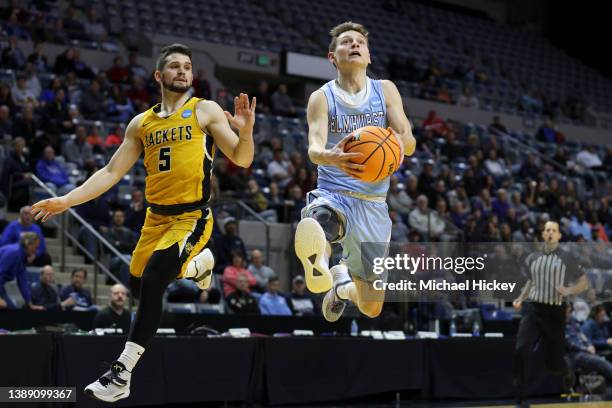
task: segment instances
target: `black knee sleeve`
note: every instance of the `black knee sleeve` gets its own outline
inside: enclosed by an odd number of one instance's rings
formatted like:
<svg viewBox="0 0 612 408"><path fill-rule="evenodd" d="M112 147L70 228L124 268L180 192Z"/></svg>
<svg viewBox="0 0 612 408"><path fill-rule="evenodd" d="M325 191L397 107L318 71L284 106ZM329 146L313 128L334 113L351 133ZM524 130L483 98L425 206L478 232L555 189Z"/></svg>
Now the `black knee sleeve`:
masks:
<svg viewBox="0 0 612 408"><path fill-rule="evenodd" d="M327 241L334 243L341 239L344 235L344 225L335 210L325 205L316 206L308 210L305 216L315 219L321 226L325 234Z"/></svg>
<svg viewBox="0 0 612 408"><path fill-rule="evenodd" d="M179 258L178 243L169 248L162 250L154 251L145 268L141 278L131 279L130 283L134 282L135 286L140 281L140 301L137 312L128 337L130 341L145 347L156 332L161 319L163 297L167 286L179 275L181 264Z"/></svg>

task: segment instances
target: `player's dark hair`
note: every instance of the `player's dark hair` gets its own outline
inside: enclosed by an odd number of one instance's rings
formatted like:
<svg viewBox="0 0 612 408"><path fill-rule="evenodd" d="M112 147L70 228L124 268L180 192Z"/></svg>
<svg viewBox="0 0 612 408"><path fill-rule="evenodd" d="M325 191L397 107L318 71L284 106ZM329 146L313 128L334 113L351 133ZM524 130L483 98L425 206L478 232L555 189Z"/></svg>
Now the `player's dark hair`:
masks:
<svg viewBox="0 0 612 408"><path fill-rule="evenodd" d="M343 33L347 31L355 31L361 33L368 41L368 31L363 25L349 21L337 25L330 30L331 40L329 47L329 51L331 52L335 51L336 46L338 37Z"/></svg>
<svg viewBox="0 0 612 408"><path fill-rule="evenodd" d="M191 61L192 57L192 52L188 46L182 44L176 43L162 48L158 57L156 64L156 69L160 71L164 68L168 56L172 54L177 53L182 54L188 56Z"/></svg>

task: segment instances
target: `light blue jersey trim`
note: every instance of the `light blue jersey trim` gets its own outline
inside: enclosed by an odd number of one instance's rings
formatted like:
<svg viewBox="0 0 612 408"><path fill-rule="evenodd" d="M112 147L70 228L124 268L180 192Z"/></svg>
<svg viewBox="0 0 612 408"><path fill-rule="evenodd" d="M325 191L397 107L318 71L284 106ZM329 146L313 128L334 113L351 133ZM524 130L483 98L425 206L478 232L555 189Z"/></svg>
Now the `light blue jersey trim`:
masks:
<svg viewBox="0 0 612 408"><path fill-rule="evenodd" d="M386 105L381 80L374 80L367 78L370 89L368 98L359 106L348 106L341 101L332 89L334 80L323 85L322 89L326 97L328 105L328 135L326 148L330 149L346 136L355 130L364 126L370 126L388 127ZM318 188L325 189L329 191L344 190L375 196L386 196L389 185L389 177L377 183L364 182L351 177L336 167L319 165L318 170Z"/></svg>

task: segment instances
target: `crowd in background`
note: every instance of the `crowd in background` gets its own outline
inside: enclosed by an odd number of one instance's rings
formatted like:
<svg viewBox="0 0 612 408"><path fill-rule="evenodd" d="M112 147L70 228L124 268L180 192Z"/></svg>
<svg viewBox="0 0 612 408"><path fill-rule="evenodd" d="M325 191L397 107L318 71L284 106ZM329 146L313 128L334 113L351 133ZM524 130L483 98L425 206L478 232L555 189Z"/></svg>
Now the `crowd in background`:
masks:
<svg viewBox="0 0 612 408"><path fill-rule="evenodd" d="M517 101L521 109L550 115L530 138L540 150L524 150L508 143L512 133L497 116L486 126L467 125L440 117L434 111L414 128L418 149L391 178L388 203L393 226L392 241L396 243L460 240L468 242L529 242L540 239L543 226L548 219L559 220L565 241L608 243L612 233L609 178L612 173L612 148L570 144L552 121L560 112L580 120L583 111L578 100L551 102L534 90L529 90ZM94 12L84 13L73 6L49 28L46 18L13 5L1 10L0 58L3 69L10 68L0 80L0 139L3 147L0 188L10 212L21 211L18 225L5 225L2 246L19 242L19 232L34 230L40 241L35 253L28 255L27 266L42 267L39 289L52 282L52 261L44 246L44 235L26 214L32 199L32 174L36 176L59 195L71 190L104 164L122 141L126 123L136 114L144 111L159 100L159 87L152 77L152 69L140 65L136 50L125 56L113 53L112 66L104 71L82 59L80 48L69 44L71 39L96 42L101 50L117 52L116 44ZM258 98L258 120L274 123L269 128L256 123L256 158L251 169L240 168L218 154L212 183L214 198L242 199L256 214L271 222L294 223L299 220L306 193L316 187L317 171L307 158L303 107L290 97L286 83L274 87L262 80L250 93ZM237 231L237 215L230 212L219 216L212 236L217 260L216 272L224 286L203 292L188 281L177 281L168 289L167 301L217 304L222 300L235 313L288 314L318 314L316 303L308 294L299 271L292 271L292 293L280 297L278 276L263 264L261 251L248 253ZM134 250L147 208L142 180L134 179L128 185L127 199L119 185L95 200L77 207L76 211L126 257ZM444 72L433 59L424 71L408 59L389 62L391 78L418 82L420 97L477 109L481 103L471 90L472 84L487 83L487 73L475 64L462 63L451 72ZM36 301L32 291L31 304L48 308L92 307L91 296L56 296L45 288L43 297L57 302ZM228 109L229 94L213 95L205 70L198 70L194 78L193 96L216 99ZM108 253L110 270L128 287L129 275L126 263ZM287 149L291 137L275 131L285 121L301 131L296 149ZM92 233L83 227L78 238L91 255L98 257L98 246ZM51 61L44 55L47 42L66 44L66 50ZM461 82L462 92L456 100L445 86L448 79ZM34 41L34 52L25 56L16 39ZM73 271L73 290L86 275ZM596 268L597 258L587 259Z"/></svg>

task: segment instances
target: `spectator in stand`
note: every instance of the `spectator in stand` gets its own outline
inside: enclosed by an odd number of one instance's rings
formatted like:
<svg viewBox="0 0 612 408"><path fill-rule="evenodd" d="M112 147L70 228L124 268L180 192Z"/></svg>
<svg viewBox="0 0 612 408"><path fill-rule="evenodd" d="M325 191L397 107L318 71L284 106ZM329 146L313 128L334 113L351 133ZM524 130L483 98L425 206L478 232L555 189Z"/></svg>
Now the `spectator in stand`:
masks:
<svg viewBox="0 0 612 408"><path fill-rule="evenodd" d="M478 109L479 105L479 101L477 97L473 93L472 89L469 87L465 87L461 95L457 101L457 105L462 107Z"/></svg>
<svg viewBox="0 0 612 408"><path fill-rule="evenodd" d="M291 179L294 170L290 162L286 158L283 154L283 150L278 149L274 151L273 160L269 163L267 167L267 171L268 177L272 180L277 182L281 188L286 187Z"/></svg>
<svg viewBox="0 0 612 408"><path fill-rule="evenodd" d="M0 139L3 139L7 138L12 139L14 132L13 120L12 122L10 108L3 104L0 108Z"/></svg>
<svg viewBox="0 0 612 408"><path fill-rule="evenodd" d="M87 141L87 131L84 125L78 125L75 129L75 133L74 137L68 140L65 145L63 151L66 161L76 164L79 168L83 168L86 162L93 158L93 148Z"/></svg>
<svg viewBox="0 0 612 408"><path fill-rule="evenodd" d="M2 52L1 59L0 57L1 64L0 64L3 68L8 69L21 70L24 65L26 61L25 57L23 53L19 47L15 36L11 36L9 39L9 45Z"/></svg>
<svg viewBox="0 0 612 408"><path fill-rule="evenodd" d="M452 97L449 92L448 89L444 83L438 90L435 99L439 102L451 104L453 103Z"/></svg>
<svg viewBox="0 0 612 408"><path fill-rule="evenodd" d="M106 196L101 196L97 198L80 205L75 208L79 215L85 219L92 227L98 231L101 231L103 226L105 227L109 226L111 221L110 214L110 207L109 207ZM93 234L88 229L83 226L79 231L78 241L85 246L86 250L95 257L97 258L97 240Z"/></svg>
<svg viewBox="0 0 612 408"><path fill-rule="evenodd" d="M46 265L40 269L40 281L32 284L31 291L32 304L35 305L42 306L45 310L54 311L64 310L68 307L74 306L75 302L74 298L70 297L63 301L61 301L58 293L58 288L55 282L55 272L52 266Z"/></svg>
<svg viewBox="0 0 612 408"><path fill-rule="evenodd" d="M592 239L591 227L585 219L584 211L579 210L575 216L572 219L569 226L569 230L571 234L575 237L581 236L587 241L591 241Z"/></svg>
<svg viewBox="0 0 612 408"><path fill-rule="evenodd" d="M457 200L451 204L451 211L449 216L451 220L456 226L462 230L465 230L467 223L469 212L465 210L463 202Z"/></svg>
<svg viewBox="0 0 612 408"><path fill-rule="evenodd" d="M251 252L251 261L247 268L256 279L256 284L253 289L259 292L264 292L266 288L268 282L271 277L276 276L275 271L271 268L264 264L264 259L263 255L261 251L256 249Z"/></svg>
<svg viewBox="0 0 612 408"><path fill-rule="evenodd" d="M301 213L302 209L306 206L306 202L302 190L298 185L294 185L289 191L289 195L288 199L286 203L288 207L289 215L289 222L293 222L301 220Z"/></svg>
<svg viewBox="0 0 612 408"><path fill-rule="evenodd" d="M100 84L97 80L93 80L89 86L88 90L82 94L80 104L80 110L85 117L92 120L103 120L106 109L106 99L100 88Z"/></svg>
<svg viewBox="0 0 612 408"><path fill-rule="evenodd" d="M403 222L402 218L398 216L397 212L390 210L389 213L389 217L392 222L391 241L399 243L404 243L408 241L408 234L409 230L405 223Z"/></svg>
<svg viewBox="0 0 612 408"><path fill-rule="evenodd" d="M249 292L249 279L247 275L243 274L239 274L236 278L235 283L235 290L225 297L226 298L226 302L231 312L238 314L261 314L256 300Z"/></svg>
<svg viewBox="0 0 612 408"><path fill-rule="evenodd" d="M291 309L289 307L285 298L280 292L280 281L278 277L274 276L269 279L267 292L263 295L259 301L259 307L262 315L277 315L288 316L292 315Z"/></svg>
<svg viewBox="0 0 612 408"><path fill-rule="evenodd" d="M119 125L114 128L106 137L105 144L106 148L117 148L123 142L125 127L124 125Z"/></svg>
<svg viewBox="0 0 612 408"><path fill-rule="evenodd" d="M36 95L27 87L27 76L23 73L19 73L17 77L16 85L12 89L13 102L17 106L21 108L25 107L28 104L32 104L33 108L38 106L38 99Z"/></svg>
<svg viewBox="0 0 612 408"><path fill-rule="evenodd" d="M91 127L91 131L86 140L87 144L91 146L94 154L105 154L105 149L104 140L100 133L100 129L101 123L97 122Z"/></svg>
<svg viewBox="0 0 612 408"><path fill-rule="evenodd" d="M428 100L434 100L437 95L437 88L438 90L436 78L433 76L428 76L426 81L420 84L420 98Z"/></svg>
<svg viewBox="0 0 612 408"><path fill-rule="evenodd" d="M103 309L99 310L94 318L93 324L94 328L117 328L121 329L123 334L127 334L129 332L131 321L129 310L125 308L125 306L128 296L128 290L123 284L115 284L110 289L110 304Z"/></svg>
<svg viewBox="0 0 612 408"><path fill-rule="evenodd" d="M98 41L105 39L107 35L107 31L104 25L98 18L96 12L94 8L89 8L87 15L87 20L84 24L84 30L91 40Z"/></svg>
<svg viewBox="0 0 612 408"><path fill-rule="evenodd" d="M608 327L608 321L609 321L605 307L601 304L597 304L591 308L589 319L583 324L581 329L588 339L595 347L599 353L609 353L612 348L612 337L610 337Z"/></svg>
<svg viewBox="0 0 612 408"><path fill-rule="evenodd" d="M450 129L446 137L446 143L442 146L441 151L441 155L446 158L446 161L453 163L458 158L464 156L464 149L457 140L455 132Z"/></svg>
<svg viewBox="0 0 612 408"><path fill-rule="evenodd" d="M35 141L39 128L39 122L36 117L34 112L34 108L32 104L28 103L23 106L21 118L16 121L14 126L14 130L15 134L25 138L31 146Z"/></svg>
<svg viewBox="0 0 612 408"><path fill-rule="evenodd" d="M444 231L445 227L444 221L440 218L435 210L430 210L428 199L425 195L422 195L417 198L417 207L409 214L409 221L410 227L418 231L422 235L429 237L429 239L440 237Z"/></svg>
<svg viewBox="0 0 612 408"><path fill-rule="evenodd" d="M76 50L74 47L69 47L62 53L57 56L54 65L53 72L57 75L63 76L71 72L76 72L75 54Z"/></svg>
<svg viewBox="0 0 612 408"><path fill-rule="evenodd" d="M294 315L299 316L305 316L318 315L319 311L317 304L313 296L306 291L306 286L304 277L301 275L296 275L292 281L292 291L287 300L288 305Z"/></svg>
<svg viewBox="0 0 612 408"><path fill-rule="evenodd" d="M130 77L139 77L143 79L147 78L151 75L148 70L138 62L138 53L134 51L129 53L128 60L128 68L130 72Z"/></svg>
<svg viewBox="0 0 612 408"><path fill-rule="evenodd" d="M42 181L51 189L55 191L60 195L64 195L75 188L74 184L71 183L67 172L60 162L56 160L54 148L48 145L44 150L42 158L37 162L36 169L37 174L41 181Z"/></svg>
<svg viewBox="0 0 612 408"><path fill-rule="evenodd" d="M546 117L543 124L540 127L536 135L536 140L547 143L555 143L556 139L556 131L553 123L551 117Z"/></svg>
<svg viewBox="0 0 612 408"><path fill-rule="evenodd" d="M131 101L119 85L115 84L112 89L111 96L108 108L108 117L113 120L121 123L128 122L135 114L135 110Z"/></svg>
<svg viewBox="0 0 612 408"><path fill-rule="evenodd" d="M35 71L34 66L31 62L27 62L25 66L24 73L26 79L26 83L25 88L33 94L36 99L38 99L42 91L41 83Z"/></svg>
<svg viewBox="0 0 612 408"><path fill-rule="evenodd" d="M148 106L150 99L149 91L147 91L144 80L138 76L133 76L131 80L131 88L125 93L128 98L134 103L141 102Z"/></svg>
<svg viewBox="0 0 612 408"><path fill-rule="evenodd" d="M566 319L565 338L570 358L575 368L581 369L585 372L590 372L594 371L604 376L608 382L612 382L612 364L603 357L596 354L596 349L594 345L580 329L580 323L572 314L572 309L571 305L566 305Z"/></svg>
<svg viewBox="0 0 612 408"><path fill-rule="evenodd" d="M257 98L258 111L265 113L269 113L271 109L271 96L268 82L262 79L258 84L257 89L252 96Z"/></svg>
<svg viewBox="0 0 612 408"><path fill-rule="evenodd" d="M51 104L56 101L56 96L59 90L63 90L63 84L60 78L56 76L50 82L47 88L43 89L39 97L42 107L46 107L47 105ZM65 105L67 100L65 92L64 93L64 97L58 101Z"/></svg>
<svg viewBox="0 0 612 408"><path fill-rule="evenodd" d="M131 196L131 201L129 206L126 211L125 218L125 225L133 232L139 235L144 223L146 215L147 207L144 199L144 195L142 191L138 189L133 189Z"/></svg>
<svg viewBox="0 0 612 408"><path fill-rule="evenodd" d="M292 100L287 93L287 84L280 84L277 89L272 95L270 99L271 104L272 112L278 115L291 116L295 116L296 113L294 105Z"/></svg>
<svg viewBox="0 0 612 408"><path fill-rule="evenodd" d="M118 55L113 58L113 66L106 71L106 76L111 82L116 83L127 83L130 76L130 71L128 67L124 63L123 57Z"/></svg>
<svg viewBox="0 0 612 408"><path fill-rule="evenodd" d="M587 145L584 149L579 152L576 157L576 162L587 169L602 170L603 163L601 159L596 152L595 146L591 145Z"/></svg>
<svg viewBox="0 0 612 408"><path fill-rule="evenodd" d="M50 69L47 58L43 53L44 43L42 42L34 42L34 51L27 57L27 61L33 64L35 70L40 73L43 72L48 72Z"/></svg>
<svg viewBox="0 0 612 408"><path fill-rule="evenodd" d="M536 161L536 158L534 154L529 154L526 161L524 162L519 171L519 177L523 179L529 179L533 180L537 179L538 175L540 171L540 168Z"/></svg>
<svg viewBox="0 0 612 408"><path fill-rule="evenodd" d="M19 242L21 234L25 232L34 232L39 238L39 245L35 254L27 257L27 266L38 266L51 265L52 261L50 256L46 251L45 240L41 229L37 224L33 223L34 220L32 215L30 206L23 206L19 212L19 218L9 223L3 231L0 246Z"/></svg>
<svg viewBox="0 0 612 408"><path fill-rule="evenodd" d="M66 103L65 91L60 86L59 79L56 84L51 86L58 86L57 90L45 90L45 92L50 91L47 95L53 95L53 99L47 102L44 107L43 116L46 125L45 128L46 132L50 134L57 135L64 133L71 133L75 129L69 116L69 112Z"/></svg>
<svg viewBox="0 0 612 408"><path fill-rule="evenodd" d="M15 37L26 41L30 41L31 39L30 33L21 25L19 21L19 17L22 13L21 10L13 10L9 17L8 22L4 27L4 29L9 37Z"/></svg>
<svg viewBox="0 0 612 408"><path fill-rule="evenodd" d="M229 168L228 162L226 158L222 157L215 162L215 171L214 173L219 183L221 193L224 193L230 195L234 195L238 193L242 193L246 189L246 185L245 181L231 174Z"/></svg>
<svg viewBox="0 0 612 408"><path fill-rule="evenodd" d="M278 222L277 217L276 211L268 209L268 204L267 199L261 191L257 182L255 179L250 179L247 184L247 192L243 194L244 200L249 204L252 209L262 217L270 222Z"/></svg>
<svg viewBox="0 0 612 408"><path fill-rule="evenodd" d="M16 278L16 281L26 306L33 310L43 310L42 306L32 305L31 298L30 284L28 281L26 271L26 259L36 253L39 243L39 239L35 232L26 232L21 235L19 242L2 246L0 248L0 298L4 300L8 309L15 309L16 307L13 301L8 295L5 288L5 283L9 282Z"/></svg>
<svg viewBox="0 0 612 408"><path fill-rule="evenodd" d="M511 175L505 164L503 160L497 157L497 150L491 149L488 153L488 157L484 163L484 167L488 173L492 175L496 180L501 181L502 178Z"/></svg>
<svg viewBox="0 0 612 408"><path fill-rule="evenodd" d="M64 26L66 30L73 31L73 35L84 32L84 25L82 17L78 15L78 11L74 6L69 6L66 12L66 16L64 19Z"/></svg>
<svg viewBox="0 0 612 408"><path fill-rule="evenodd" d="M492 120L492 122L488 127L489 132L495 134L502 133L507 134L508 130L505 125L502 124L499 116L494 116Z"/></svg>
<svg viewBox="0 0 612 408"><path fill-rule="evenodd" d="M16 108L17 108L13 100L11 89L6 83L0 83L0 105L6 106L8 107L10 112L15 112Z"/></svg>
<svg viewBox="0 0 612 408"><path fill-rule="evenodd" d="M211 87L210 83L207 78L207 71L204 69L199 69L196 77L193 82L193 85L195 89L195 96L203 98L208 100L211 99L212 95ZM259 97L257 101L259 105Z"/></svg>
<svg viewBox="0 0 612 408"><path fill-rule="evenodd" d="M428 114L427 118L423 121L422 126L425 131L431 129L436 135L441 136L445 136L448 130L448 126L442 118L438 116L435 110L431 110Z"/></svg>
<svg viewBox="0 0 612 408"><path fill-rule="evenodd" d="M403 217L407 217L412 209L413 201L403 188L399 189L399 183L398 179L396 175L392 175L390 179L390 185L387 198L387 201L390 209L395 211Z"/></svg>
<svg viewBox="0 0 612 408"><path fill-rule="evenodd" d="M215 243L216 252L214 252L216 256L215 269L216 273L223 272L225 267L233 263L233 254L237 253L241 255L244 260L246 257L246 251L244 243L241 238L237 234L237 220L233 217L227 217L224 221L223 228L225 233L219 237Z"/></svg>
<svg viewBox="0 0 612 408"><path fill-rule="evenodd" d="M14 137L12 145L14 147L4 162L2 174L2 192L8 199L8 210L12 212L16 212L23 206L29 203L30 197L30 190L32 171L29 163L29 159L25 151L26 143L24 138L20 137Z"/></svg>
<svg viewBox="0 0 612 408"><path fill-rule="evenodd" d="M248 279L248 292L250 293L251 289L255 286L257 282L255 277L244 266L244 256L238 251L234 251L231 255L232 263L224 268L223 276L224 298L236 290L236 280L239 275L245 275Z"/></svg>
<svg viewBox="0 0 612 408"><path fill-rule="evenodd" d="M77 268L72 271L71 276L71 284L63 288L60 294L61 301L64 301L70 297L73 297L75 302L73 306L67 308L68 310L77 311L97 310L97 307L93 304L90 291L84 287L85 282L87 278L87 271L83 268Z"/></svg>
<svg viewBox="0 0 612 408"><path fill-rule="evenodd" d="M136 246L137 240L136 234L129 229L124 225L125 221L125 213L121 210L116 210L113 214L111 227L107 229L102 227L104 238L112 245L129 261L131 258L131 254L134 250ZM111 253L111 258L110 271L122 281L127 287L129 284L130 276L129 269L129 265L124 262L117 256Z"/></svg>

